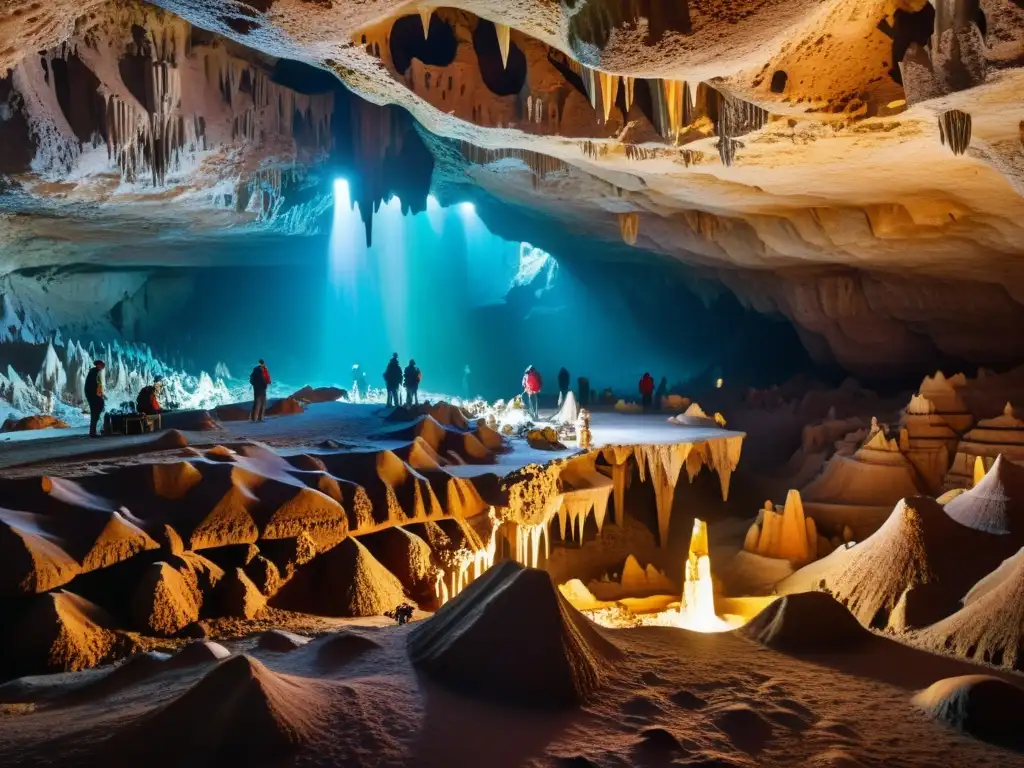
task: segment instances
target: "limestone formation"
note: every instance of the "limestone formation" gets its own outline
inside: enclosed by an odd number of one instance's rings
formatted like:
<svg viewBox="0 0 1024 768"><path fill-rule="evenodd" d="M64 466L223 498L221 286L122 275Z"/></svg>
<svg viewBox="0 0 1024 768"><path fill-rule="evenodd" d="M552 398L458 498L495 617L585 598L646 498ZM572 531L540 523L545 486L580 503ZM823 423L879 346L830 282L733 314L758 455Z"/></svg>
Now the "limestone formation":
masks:
<svg viewBox="0 0 1024 768"><path fill-rule="evenodd" d="M788 560L796 566L802 565L818 557L817 549L819 535L813 518L805 516L799 490L789 490L783 510L780 514L769 500L748 532L744 542L744 550L764 556Z"/></svg>

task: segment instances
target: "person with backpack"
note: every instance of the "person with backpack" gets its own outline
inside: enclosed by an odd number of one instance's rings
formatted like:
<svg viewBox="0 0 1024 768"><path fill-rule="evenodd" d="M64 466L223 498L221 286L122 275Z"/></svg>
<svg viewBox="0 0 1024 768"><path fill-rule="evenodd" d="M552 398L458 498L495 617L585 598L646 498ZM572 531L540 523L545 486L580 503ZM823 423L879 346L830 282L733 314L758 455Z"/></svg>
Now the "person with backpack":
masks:
<svg viewBox="0 0 1024 768"><path fill-rule="evenodd" d="M557 379L559 390L559 398L558 402L559 406L563 403L570 389L570 373L564 366L559 371Z"/></svg>
<svg viewBox="0 0 1024 768"><path fill-rule="evenodd" d="M387 391L387 407L396 407L400 406L401 402L399 394L399 388L402 382L402 369L398 357L398 353L394 352L383 375Z"/></svg>
<svg viewBox="0 0 1024 768"><path fill-rule="evenodd" d="M85 381L84 392L90 411L90 428L89 437L94 438L101 436L97 430L98 424L105 407L104 383L102 374L106 363L102 360L96 360L87 375Z"/></svg>
<svg viewBox="0 0 1024 768"><path fill-rule="evenodd" d="M542 388L542 378L538 371L531 364L525 371L522 381L523 390L526 397L527 411L534 420L539 420L538 396Z"/></svg>
<svg viewBox="0 0 1024 768"><path fill-rule="evenodd" d="M158 399L158 395L162 387L163 376L156 376L153 384L143 387L140 391L136 401L136 412L148 415L154 415L164 412Z"/></svg>
<svg viewBox="0 0 1024 768"><path fill-rule="evenodd" d="M419 404L418 399L418 390L422 375L420 370L416 365L414 359L410 359L410 363L406 368L404 372L404 382L406 390L406 403L407 407Z"/></svg>
<svg viewBox="0 0 1024 768"><path fill-rule="evenodd" d="M253 389L253 404L250 416L250 422L263 422L265 418L266 401L268 388L271 383L271 378L264 360L260 359L257 366L253 369L250 375L250 383Z"/></svg>
<svg viewBox="0 0 1024 768"><path fill-rule="evenodd" d="M655 388L655 384L653 378L649 372L645 372L641 378L638 386L642 399L643 409L645 413L651 410Z"/></svg>

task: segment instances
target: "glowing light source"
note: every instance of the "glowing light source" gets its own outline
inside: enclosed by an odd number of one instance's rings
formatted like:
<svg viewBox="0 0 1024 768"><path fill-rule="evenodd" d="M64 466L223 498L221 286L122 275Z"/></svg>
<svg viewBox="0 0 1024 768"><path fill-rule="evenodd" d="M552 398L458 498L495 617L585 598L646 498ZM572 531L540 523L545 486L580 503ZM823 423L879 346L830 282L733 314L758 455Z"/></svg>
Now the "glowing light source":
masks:
<svg viewBox="0 0 1024 768"><path fill-rule="evenodd" d="M708 549L707 527L705 522L695 518L689 549L688 557L684 567L684 588L679 613L679 626L686 629L702 632L717 632L726 631L734 627L718 617L715 612L713 586Z"/></svg>
<svg viewBox="0 0 1024 768"><path fill-rule="evenodd" d="M723 379L719 377L716 381L716 388L722 388L723 384Z"/></svg>
<svg viewBox="0 0 1024 768"><path fill-rule="evenodd" d="M343 197L348 198L350 192L348 183L346 179L339 178L334 180L334 193L335 197Z"/></svg>
<svg viewBox="0 0 1024 768"><path fill-rule="evenodd" d="M475 205L471 202L467 201L459 204L459 210L466 214L475 214Z"/></svg>

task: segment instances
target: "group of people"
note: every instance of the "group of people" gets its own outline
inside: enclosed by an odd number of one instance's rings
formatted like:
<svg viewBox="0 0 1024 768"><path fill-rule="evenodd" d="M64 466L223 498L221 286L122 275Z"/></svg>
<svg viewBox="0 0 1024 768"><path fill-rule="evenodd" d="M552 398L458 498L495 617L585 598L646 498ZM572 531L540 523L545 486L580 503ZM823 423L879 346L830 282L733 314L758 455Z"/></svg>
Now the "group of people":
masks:
<svg viewBox="0 0 1024 768"><path fill-rule="evenodd" d="M95 360L85 379L84 393L90 412L90 437L100 437L99 422L106 408L106 400L103 375L105 368L105 360ZM153 383L143 387L137 395L135 407L137 412L148 416L160 414L166 412L159 400L162 393L164 378L158 375L153 378Z"/></svg>
<svg viewBox="0 0 1024 768"><path fill-rule="evenodd" d="M418 391L422 378L422 372L416 365L415 360L411 359L403 372L397 352L394 352L383 374L387 392L387 407L398 407L402 405L400 389L404 384L406 394L405 406L419 405Z"/></svg>
<svg viewBox="0 0 1024 768"><path fill-rule="evenodd" d="M644 411L658 410L662 399L668 395L668 378L663 376L656 389L653 377L646 371L639 381L638 386ZM539 419L538 410L538 396L543 386L543 379L535 367L530 364L523 375L522 384L526 410L535 420ZM570 373L564 366L559 372L557 378L559 394L558 404L562 405L570 389ZM587 378L579 378L580 393L579 402L585 405L589 403L590 395L590 384Z"/></svg>

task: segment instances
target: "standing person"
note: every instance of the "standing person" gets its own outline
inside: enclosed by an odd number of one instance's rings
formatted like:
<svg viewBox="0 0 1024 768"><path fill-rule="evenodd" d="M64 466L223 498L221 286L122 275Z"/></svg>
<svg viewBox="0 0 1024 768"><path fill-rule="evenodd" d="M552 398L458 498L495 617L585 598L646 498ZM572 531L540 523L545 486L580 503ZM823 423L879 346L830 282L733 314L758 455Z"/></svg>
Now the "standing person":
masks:
<svg viewBox="0 0 1024 768"><path fill-rule="evenodd" d="M660 381L654 397L654 409L657 411L661 409L662 402L668 394L668 388L667 377L663 376Z"/></svg>
<svg viewBox="0 0 1024 768"><path fill-rule="evenodd" d="M464 369L462 384L463 394L464 400L468 401L472 398L471 383L471 370L469 365L467 364Z"/></svg>
<svg viewBox="0 0 1024 768"><path fill-rule="evenodd" d="M86 377L84 389L84 393L90 409L90 428L89 437L95 438L100 436L97 429L100 418L105 408L105 398L103 376L102 374L106 363L102 360L96 360Z"/></svg>
<svg viewBox="0 0 1024 768"><path fill-rule="evenodd" d="M578 385L579 403L581 407L585 407L589 405L590 401L591 390L589 378L585 377L578 377Z"/></svg>
<svg viewBox="0 0 1024 768"><path fill-rule="evenodd" d="M542 378L538 371L531 364L526 370L522 380L522 384L527 403L527 410L534 420L539 420L538 395L542 388Z"/></svg>
<svg viewBox="0 0 1024 768"><path fill-rule="evenodd" d="M404 383L406 390L406 406L418 405L418 390L422 376L420 369L416 365L414 359L410 359L410 363L406 368L404 372Z"/></svg>
<svg viewBox="0 0 1024 768"><path fill-rule="evenodd" d="M254 397L252 410L250 416L250 421L257 422L263 422L265 414L267 390L272 381L267 367L264 360L260 359L257 366L253 370L250 375L250 383L253 389L253 393Z"/></svg>
<svg viewBox="0 0 1024 768"><path fill-rule="evenodd" d="M559 397L558 402L559 406L563 403L569 391L570 385L570 373L564 366L559 371L557 379L559 390Z"/></svg>
<svg viewBox="0 0 1024 768"><path fill-rule="evenodd" d="M398 353L394 352L383 375L385 381L387 392L387 407L398 407L401 403L398 390L402 382L402 370L398 358Z"/></svg>
<svg viewBox="0 0 1024 768"><path fill-rule="evenodd" d="M360 368L359 364L354 364L352 367L353 383L352 387L353 391L353 401L360 402L367 399L369 392L369 386L367 381L365 372Z"/></svg>
<svg viewBox="0 0 1024 768"><path fill-rule="evenodd" d="M647 371L639 380L639 390L642 398L643 408L644 412L649 412L651 409L655 386L653 378Z"/></svg>

